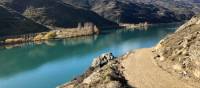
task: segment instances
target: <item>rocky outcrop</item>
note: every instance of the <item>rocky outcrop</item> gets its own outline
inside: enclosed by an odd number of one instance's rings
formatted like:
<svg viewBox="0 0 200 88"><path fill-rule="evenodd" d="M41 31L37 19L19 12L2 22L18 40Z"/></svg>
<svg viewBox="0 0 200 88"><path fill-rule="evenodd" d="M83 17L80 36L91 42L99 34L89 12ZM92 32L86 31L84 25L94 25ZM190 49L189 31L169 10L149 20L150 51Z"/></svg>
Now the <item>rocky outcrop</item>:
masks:
<svg viewBox="0 0 200 88"><path fill-rule="evenodd" d="M173 74L177 75L182 78L187 79L196 80L196 81L200 79L200 38L200 23L199 25L200 20L199 16L195 16L189 21L183 25L173 34L172 34L161 41L156 48L158 55L156 58L158 62L159 65L164 69L168 71Z"/></svg>
<svg viewBox="0 0 200 88"><path fill-rule="evenodd" d="M178 31L188 28L186 27L191 27L191 26L200 24L200 17L199 16L195 16L193 17L183 25L178 28L177 31Z"/></svg>
<svg viewBox="0 0 200 88"><path fill-rule="evenodd" d="M57 87L60 88L129 88L129 87L126 80L123 75L122 71L123 67L120 65L120 61L113 58L115 57L111 54L113 53L106 53L94 59L92 66L81 76L76 78L70 82L61 86Z"/></svg>
<svg viewBox="0 0 200 88"><path fill-rule="evenodd" d="M95 67L101 67L106 64L110 61L114 59L114 55L113 57L112 53L106 53L104 54L103 54L100 56L94 59L94 61L92 63L91 67L97 68Z"/></svg>

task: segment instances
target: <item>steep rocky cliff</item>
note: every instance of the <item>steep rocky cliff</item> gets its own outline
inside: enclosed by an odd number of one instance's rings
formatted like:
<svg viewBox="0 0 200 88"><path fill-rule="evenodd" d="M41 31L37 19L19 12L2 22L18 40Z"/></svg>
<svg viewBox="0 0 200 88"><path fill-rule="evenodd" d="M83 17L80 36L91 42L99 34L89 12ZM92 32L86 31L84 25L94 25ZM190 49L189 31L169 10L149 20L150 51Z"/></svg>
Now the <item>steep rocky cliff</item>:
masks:
<svg viewBox="0 0 200 88"><path fill-rule="evenodd" d="M181 77L181 78L188 79L196 80L196 81L200 79L200 16L198 15L196 16L195 16L189 21L183 25L173 34L169 36L164 39L158 44L156 48L158 53L157 59L160 66L164 69L172 73Z"/></svg>

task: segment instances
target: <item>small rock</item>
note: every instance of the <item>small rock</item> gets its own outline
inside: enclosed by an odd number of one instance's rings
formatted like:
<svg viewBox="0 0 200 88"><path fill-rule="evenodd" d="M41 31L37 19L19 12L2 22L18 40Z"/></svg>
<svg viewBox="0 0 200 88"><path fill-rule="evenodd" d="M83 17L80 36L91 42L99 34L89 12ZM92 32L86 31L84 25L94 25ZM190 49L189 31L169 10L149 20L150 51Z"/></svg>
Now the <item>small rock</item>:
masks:
<svg viewBox="0 0 200 88"><path fill-rule="evenodd" d="M113 81L109 82L106 86L106 88L121 88L121 84L117 81Z"/></svg>
<svg viewBox="0 0 200 88"><path fill-rule="evenodd" d="M187 50L183 50L182 53L183 55L188 56L189 54Z"/></svg>
<svg viewBox="0 0 200 88"><path fill-rule="evenodd" d="M200 24L200 20L199 19L196 23L196 24Z"/></svg>
<svg viewBox="0 0 200 88"><path fill-rule="evenodd" d="M186 76L188 74L186 73L188 72L184 71L182 72L183 76Z"/></svg>
<svg viewBox="0 0 200 88"><path fill-rule="evenodd" d="M200 61L198 60L194 62L196 63L195 64L198 66L200 66Z"/></svg>
<svg viewBox="0 0 200 88"><path fill-rule="evenodd" d="M200 78L200 70L196 69L195 69L193 73L195 77Z"/></svg>
<svg viewBox="0 0 200 88"><path fill-rule="evenodd" d="M165 60L164 56L162 56L158 59L161 61L164 61Z"/></svg>
<svg viewBox="0 0 200 88"><path fill-rule="evenodd" d="M184 42L182 44L183 48L187 48L189 43L188 40L184 40Z"/></svg>
<svg viewBox="0 0 200 88"><path fill-rule="evenodd" d="M173 69L177 71L181 71L182 70L182 66L180 64L176 64L172 66Z"/></svg>

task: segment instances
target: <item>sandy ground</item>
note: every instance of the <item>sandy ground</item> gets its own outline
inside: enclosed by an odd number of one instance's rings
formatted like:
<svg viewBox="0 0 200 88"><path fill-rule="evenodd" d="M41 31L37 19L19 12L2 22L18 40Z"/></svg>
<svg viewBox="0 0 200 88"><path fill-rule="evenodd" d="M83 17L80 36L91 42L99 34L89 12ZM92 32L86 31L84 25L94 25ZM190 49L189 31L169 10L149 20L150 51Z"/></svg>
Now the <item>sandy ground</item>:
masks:
<svg viewBox="0 0 200 88"><path fill-rule="evenodd" d="M190 85L189 85L176 77L163 70L158 66L157 66L155 61L153 58L153 56L152 49L141 49L139 50L138 50L134 53L129 54L122 62L122 64L125 68L124 73L125 77L128 81L129 85L130 85L137 88L198 88Z"/></svg>

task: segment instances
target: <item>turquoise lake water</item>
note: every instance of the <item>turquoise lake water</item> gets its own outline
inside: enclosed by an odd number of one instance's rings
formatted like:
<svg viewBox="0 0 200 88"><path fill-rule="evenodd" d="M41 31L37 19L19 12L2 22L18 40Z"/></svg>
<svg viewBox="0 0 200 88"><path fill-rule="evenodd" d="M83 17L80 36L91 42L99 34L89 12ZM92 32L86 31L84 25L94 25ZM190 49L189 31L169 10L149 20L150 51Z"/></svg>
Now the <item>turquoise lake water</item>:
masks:
<svg viewBox="0 0 200 88"><path fill-rule="evenodd" d="M0 48L0 88L54 88L59 85L69 81L75 77L82 74L90 65L93 59L94 58L106 52L112 52L115 56L119 56L131 50L142 48L146 48L151 47L155 45L164 37L168 34L174 32L175 30L180 24L158 24L160 25L155 25L148 28L148 30L125 30L109 31L97 36L84 37L61 40L47 41L40 44L28 44L20 47L8 49Z"/></svg>

